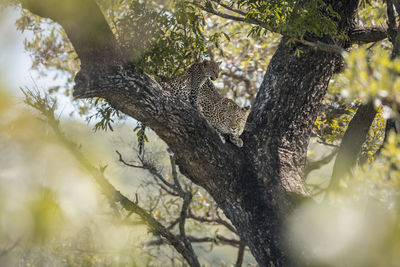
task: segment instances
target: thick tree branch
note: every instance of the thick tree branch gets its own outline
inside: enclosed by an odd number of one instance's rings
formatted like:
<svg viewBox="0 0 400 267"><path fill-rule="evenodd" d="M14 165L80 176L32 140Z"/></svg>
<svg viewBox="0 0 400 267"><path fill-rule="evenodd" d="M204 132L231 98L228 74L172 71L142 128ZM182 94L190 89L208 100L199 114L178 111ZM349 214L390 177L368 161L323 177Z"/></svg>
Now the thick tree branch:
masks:
<svg viewBox="0 0 400 267"><path fill-rule="evenodd" d="M347 51L344 49L336 45L333 45L325 43L320 41L316 41L312 42L302 39L294 38L295 41L299 43L303 44L312 48L316 50L318 50L326 52L335 53L339 55L344 56L347 54Z"/></svg>
<svg viewBox="0 0 400 267"><path fill-rule="evenodd" d="M368 43L380 41L387 38L388 36L388 28L382 25L378 26L366 27L358 26L352 29L349 33L350 42L353 43Z"/></svg>
<svg viewBox="0 0 400 267"><path fill-rule="evenodd" d="M388 24L391 30L390 32L391 34L391 41L393 44L393 48L391 56L392 59L396 58L400 53L400 31L396 22L393 6L393 4L395 8L398 15L400 11L400 1L398 0L388 0L387 3L387 9L388 17L389 19Z"/></svg>
<svg viewBox="0 0 400 267"><path fill-rule="evenodd" d="M393 4L391 0L387 0L387 10L388 22L387 20L389 35L392 39L393 37L393 36L396 32L397 25L395 16Z"/></svg>
<svg viewBox="0 0 400 267"><path fill-rule="evenodd" d="M79 56L82 65L91 66L88 63L96 64L96 68L115 66L119 64L122 59L119 46L115 38L108 25L104 21L103 14L94 1L82 0L55 1L47 0L22 0L22 7L27 9L36 14L42 17L49 18L57 22L61 22L63 28L66 32L74 48ZM90 20L87 15L90 14ZM86 11L90 10L90 13Z"/></svg>
<svg viewBox="0 0 400 267"><path fill-rule="evenodd" d="M372 102L361 105L354 116L350 122L348 127L343 137L334 165L331 180L328 188L336 188L341 178L350 173L356 164L360 152L363 144L367 137L369 129L377 113Z"/></svg>

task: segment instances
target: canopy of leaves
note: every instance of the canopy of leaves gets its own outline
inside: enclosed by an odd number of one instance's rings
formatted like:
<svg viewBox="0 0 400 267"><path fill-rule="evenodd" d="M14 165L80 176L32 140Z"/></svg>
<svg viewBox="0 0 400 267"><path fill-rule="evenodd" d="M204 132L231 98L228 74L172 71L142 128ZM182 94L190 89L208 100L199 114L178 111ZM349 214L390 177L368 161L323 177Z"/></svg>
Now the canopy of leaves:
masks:
<svg viewBox="0 0 400 267"><path fill-rule="evenodd" d="M305 34L310 33L318 36L322 36L327 34L332 35L336 35L337 28L336 22L339 16L331 7L321 0L300 1L294 0L284 1L247 0L231 1L228 5L237 7L246 11L246 19L259 21L261 25L254 26L250 34L255 35L259 35L262 30L262 26L270 31L293 37L303 38Z"/></svg>

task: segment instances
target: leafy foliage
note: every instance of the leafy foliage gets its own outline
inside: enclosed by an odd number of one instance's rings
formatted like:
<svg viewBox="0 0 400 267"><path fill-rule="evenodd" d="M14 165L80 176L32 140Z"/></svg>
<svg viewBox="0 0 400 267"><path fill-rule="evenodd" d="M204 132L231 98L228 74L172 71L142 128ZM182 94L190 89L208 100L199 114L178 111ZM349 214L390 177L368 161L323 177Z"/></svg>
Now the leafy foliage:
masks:
<svg viewBox="0 0 400 267"><path fill-rule="evenodd" d="M256 25L250 30L249 35L254 36L259 36L269 31L292 37L302 38L307 34L311 34L321 36L328 34L337 37L341 34L337 32L336 22L339 16L333 9L322 0L300 1L291 0L287 1L241 0L239 1L231 1L224 5L231 7L235 7L242 11L245 15L245 19L251 22L256 22Z"/></svg>
<svg viewBox="0 0 400 267"><path fill-rule="evenodd" d="M100 119L100 121L96 122L94 128L96 131L102 129L100 130L105 130L109 129L113 131L112 123L114 122L113 117L117 117L119 116L119 112L111 107L108 103L101 99L97 98L96 100L95 98L95 105L97 108L98 112L94 115L88 116L87 121L89 122L94 118Z"/></svg>
<svg viewBox="0 0 400 267"><path fill-rule="evenodd" d="M166 4L157 3L156 1L130 1L126 9L122 12L117 11L115 15L116 23L115 25L118 38L121 43L124 47L132 62L138 69L159 79L171 76L204 57L207 56L207 48L206 37L204 34L204 17L200 12L191 6L186 5L181 1L176 1Z"/></svg>
<svg viewBox="0 0 400 267"><path fill-rule="evenodd" d="M367 102L370 99L375 99L382 103L393 104L398 103L400 95L400 79L398 73L400 70L400 63L399 59L391 60L387 45L384 43L368 50L364 48L354 49L349 55L346 61L347 63L347 67L343 74L339 76L334 82L331 87L333 92L339 93L348 100L353 99L360 99Z"/></svg>
<svg viewBox="0 0 400 267"><path fill-rule="evenodd" d="M353 103L349 104L344 102L337 97L332 99L326 98L324 101L324 105L314 124L314 132L322 142L329 144L334 144L338 141L340 141L344 134L348 124L354 115L357 103Z"/></svg>

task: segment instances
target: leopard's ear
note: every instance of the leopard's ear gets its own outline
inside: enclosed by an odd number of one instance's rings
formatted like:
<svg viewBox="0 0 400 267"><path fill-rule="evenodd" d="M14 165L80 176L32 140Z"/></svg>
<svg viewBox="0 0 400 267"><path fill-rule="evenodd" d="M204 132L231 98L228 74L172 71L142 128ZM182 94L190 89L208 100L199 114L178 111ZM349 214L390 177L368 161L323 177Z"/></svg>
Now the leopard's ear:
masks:
<svg viewBox="0 0 400 267"><path fill-rule="evenodd" d="M247 106L242 108L242 110L246 111L250 110L251 107L249 105Z"/></svg>
<svg viewBox="0 0 400 267"><path fill-rule="evenodd" d="M222 61L220 61L216 63L219 65L221 65Z"/></svg>

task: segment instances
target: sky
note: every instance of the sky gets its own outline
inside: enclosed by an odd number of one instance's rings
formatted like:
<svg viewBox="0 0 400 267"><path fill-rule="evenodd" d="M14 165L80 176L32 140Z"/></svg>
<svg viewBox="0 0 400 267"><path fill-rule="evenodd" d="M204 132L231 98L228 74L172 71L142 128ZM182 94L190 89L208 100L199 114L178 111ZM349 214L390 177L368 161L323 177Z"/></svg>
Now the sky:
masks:
<svg viewBox="0 0 400 267"><path fill-rule="evenodd" d="M24 40L32 38L33 34L29 31L21 32L16 28L15 22L19 17L20 10L15 8L0 9L0 83L8 94L12 96L18 102L23 100L20 88L37 89L44 91L52 86L65 84L64 78L60 74L56 80L54 80L54 75L47 75L47 77L41 77L37 71L31 69L32 61L29 52L25 51L24 46ZM60 94L57 98L58 107L57 112L62 118L67 118L75 109L69 98ZM77 114L73 114L74 120L83 121L85 120Z"/></svg>
<svg viewBox="0 0 400 267"><path fill-rule="evenodd" d="M44 83L47 81L38 80L35 72L30 70L31 64L31 60L29 54L24 51L23 40L30 37L28 32L24 33L18 32L15 25L15 21L19 15L16 9L8 8L4 10L0 10L0 78L5 86L6 90L13 95L22 95L19 91L19 87L32 86L35 78L39 83Z"/></svg>
<svg viewBox="0 0 400 267"><path fill-rule="evenodd" d="M29 52L25 51L24 46L24 39L30 39L34 35L30 32L26 31L23 33L16 28L15 22L19 17L20 10L16 8L8 8L1 10L0 8L0 82L4 87L7 93L18 98L22 95L20 88L37 88L43 90L57 84L64 84L62 78L54 80L51 74L47 77L40 77L37 71L31 69L32 61ZM60 97L59 105L66 113L71 111L73 107L67 98Z"/></svg>

